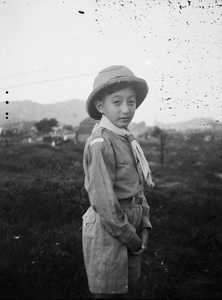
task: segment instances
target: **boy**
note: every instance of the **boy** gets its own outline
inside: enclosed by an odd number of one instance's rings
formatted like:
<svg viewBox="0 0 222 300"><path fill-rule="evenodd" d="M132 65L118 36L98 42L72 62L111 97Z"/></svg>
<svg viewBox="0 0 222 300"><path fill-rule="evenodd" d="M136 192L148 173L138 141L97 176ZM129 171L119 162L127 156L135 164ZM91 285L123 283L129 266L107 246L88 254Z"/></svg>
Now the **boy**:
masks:
<svg viewBox="0 0 222 300"><path fill-rule="evenodd" d="M148 234L152 227L149 220L149 207L143 192L143 187L145 180L149 186L153 186L150 169L141 148L127 128L133 118L136 109L144 100L148 92L147 83L142 79L135 76L131 70L124 66L111 66L101 71L95 79L93 90L87 100L86 107L89 116L101 122L94 127L92 134L85 144L83 163L85 175L85 187L88 193L91 205L83 217L83 248L84 258L90 291L95 294L95 298L124 298L128 290L128 286L140 277L141 261L141 255L147 247Z"/></svg>

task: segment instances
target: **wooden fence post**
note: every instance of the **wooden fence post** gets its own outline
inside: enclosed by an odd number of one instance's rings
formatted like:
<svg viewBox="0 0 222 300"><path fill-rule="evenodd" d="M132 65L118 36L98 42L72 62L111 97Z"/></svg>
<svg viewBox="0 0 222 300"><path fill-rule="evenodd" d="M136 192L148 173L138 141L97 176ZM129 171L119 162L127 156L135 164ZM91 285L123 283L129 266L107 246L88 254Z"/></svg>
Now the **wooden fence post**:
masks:
<svg viewBox="0 0 222 300"><path fill-rule="evenodd" d="M164 136L162 131L161 130L160 139L160 161L161 165L164 165Z"/></svg>

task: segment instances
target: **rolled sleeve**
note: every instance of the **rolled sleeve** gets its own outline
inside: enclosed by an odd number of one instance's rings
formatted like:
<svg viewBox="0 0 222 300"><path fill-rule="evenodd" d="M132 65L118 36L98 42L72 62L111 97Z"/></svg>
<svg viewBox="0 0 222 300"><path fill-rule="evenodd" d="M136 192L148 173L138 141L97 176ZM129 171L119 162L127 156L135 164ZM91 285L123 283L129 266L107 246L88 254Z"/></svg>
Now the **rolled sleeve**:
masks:
<svg viewBox="0 0 222 300"><path fill-rule="evenodd" d="M142 209L143 209L141 225L141 230L145 228L146 228L150 231L152 230L152 226L150 220L149 214L150 210L150 208L147 201L146 197L143 195Z"/></svg>
<svg viewBox="0 0 222 300"><path fill-rule="evenodd" d="M135 233L133 237L127 244L127 246L131 252L135 252L139 250L141 246L141 240L139 236Z"/></svg>

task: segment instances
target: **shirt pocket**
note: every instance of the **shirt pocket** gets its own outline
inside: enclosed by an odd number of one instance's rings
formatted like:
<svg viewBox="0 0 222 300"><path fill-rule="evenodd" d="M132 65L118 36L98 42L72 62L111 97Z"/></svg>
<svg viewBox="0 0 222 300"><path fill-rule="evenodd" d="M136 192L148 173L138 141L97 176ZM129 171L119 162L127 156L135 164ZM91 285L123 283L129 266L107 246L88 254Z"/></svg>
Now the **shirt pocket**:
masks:
<svg viewBox="0 0 222 300"><path fill-rule="evenodd" d="M118 165L123 165L132 164L133 162L133 158L130 154L126 153L127 154L118 154L116 157L116 161L117 165L120 164Z"/></svg>
<svg viewBox="0 0 222 300"><path fill-rule="evenodd" d="M89 236L94 237L96 234L98 230L97 226L96 225L96 214L94 210L90 207L83 216L82 218L83 220L83 235L85 236Z"/></svg>
<svg viewBox="0 0 222 300"><path fill-rule="evenodd" d="M118 154L116 157L116 170L115 185L117 186L121 184L135 184L138 180L138 173L136 167L135 161L133 156L132 156L128 153L125 154L127 155L122 154Z"/></svg>

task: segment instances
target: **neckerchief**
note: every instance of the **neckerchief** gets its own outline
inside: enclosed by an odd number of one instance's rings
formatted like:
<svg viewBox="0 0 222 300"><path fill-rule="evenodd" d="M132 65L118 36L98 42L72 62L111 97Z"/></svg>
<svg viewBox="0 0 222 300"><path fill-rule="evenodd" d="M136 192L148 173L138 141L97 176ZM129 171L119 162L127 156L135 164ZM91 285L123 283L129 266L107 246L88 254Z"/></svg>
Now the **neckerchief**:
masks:
<svg viewBox="0 0 222 300"><path fill-rule="evenodd" d="M127 129L116 127L104 114L101 119L100 123L98 123L94 126L93 131L98 128L102 127L107 129L126 138L127 138L131 145L135 159L139 162L144 176L145 180L149 186L153 187L155 185L152 180L151 171L149 167L149 164L145 157L144 153L140 145L128 128Z"/></svg>

